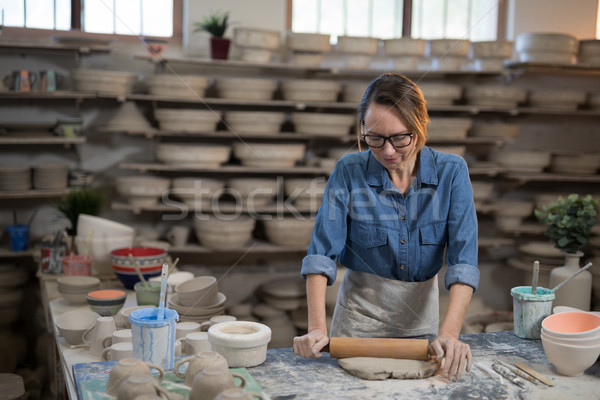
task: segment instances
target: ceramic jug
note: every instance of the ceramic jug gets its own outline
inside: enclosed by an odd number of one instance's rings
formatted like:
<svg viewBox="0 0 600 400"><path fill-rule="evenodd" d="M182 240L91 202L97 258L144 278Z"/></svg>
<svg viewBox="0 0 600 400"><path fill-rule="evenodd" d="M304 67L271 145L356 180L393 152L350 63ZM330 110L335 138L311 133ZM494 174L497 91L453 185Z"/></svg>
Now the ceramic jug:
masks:
<svg viewBox="0 0 600 400"><path fill-rule="evenodd" d="M217 395L227 389L237 387L233 378L238 378L240 382L239 388L244 388L246 384L245 380L242 375L235 373L230 373L228 370L216 369L209 367L195 374L191 388L190 395L190 400L214 400Z"/></svg>
<svg viewBox="0 0 600 400"><path fill-rule="evenodd" d="M216 370L221 370L228 371L229 368L226 359L218 353L210 351L208 352L201 352L191 356L180 359L175 365L174 371L177 376L185 379L185 384L191 387L195 376L198 372L208 368ZM186 373L184 374L180 372L179 368L188 362L188 367Z"/></svg>
<svg viewBox="0 0 600 400"><path fill-rule="evenodd" d="M153 377L145 375L135 375L127 378L119 385L117 396L117 400L133 400L142 395L159 395L169 400L170 400L170 396L166 389L160 386L158 382Z"/></svg>
<svg viewBox="0 0 600 400"><path fill-rule="evenodd" d="M132 358L127 358L121 360L113 366L110 372L105 392L112 396L117 396L120 384L126 379L131 376L138 375L142 375L151 376L151 369L156 369L159 373L159 377L156 379L160 382L164 377L164 371L161 367L154 364L144 362L140 360Z"/></svg>

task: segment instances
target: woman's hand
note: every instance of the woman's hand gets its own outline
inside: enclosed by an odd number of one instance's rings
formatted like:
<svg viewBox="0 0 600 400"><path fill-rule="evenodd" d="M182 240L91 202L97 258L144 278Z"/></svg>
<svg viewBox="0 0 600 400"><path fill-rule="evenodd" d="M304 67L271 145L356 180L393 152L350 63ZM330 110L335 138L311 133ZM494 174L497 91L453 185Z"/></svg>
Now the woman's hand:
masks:
<svg viewBox="0 0 600 400"><path fill-rule="evenodd" d="M319 358L321 355L320 350L329 343L327 332L319 329L315 329L302 336L295 337L293 341L293 347L294 353L306 358Z"/></svg>
<svg viewBox="0 0 600 400"><path fill-rule="evenodd" d="M464 370L470 371L473 361L473 357L469 345L460 341L456 338L451 336L441 334L430 344L439 359L446 358L443 362L442 372L447 378L452 380L455 376L459 380Z"/></svg>

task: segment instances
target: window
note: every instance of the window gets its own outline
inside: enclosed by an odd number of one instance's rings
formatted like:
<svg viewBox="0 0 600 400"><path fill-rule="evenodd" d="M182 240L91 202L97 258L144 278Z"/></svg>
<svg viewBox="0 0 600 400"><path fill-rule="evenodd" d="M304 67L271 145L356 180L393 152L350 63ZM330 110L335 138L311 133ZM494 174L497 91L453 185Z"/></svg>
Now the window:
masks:
<svg viewBox="0 0 600 400"><path fill-rule="evenodd" d="M294 0L292 8L292 30L298 32L310 32L332 34L332 42L337 42L337 36L343 35L356 36L370 36L384 39L402 36L404 0ZM411 24L411 37L428 39L445 38L467 38L471 40L495 40L497 34L498 12L498 0L406 0L412 4L412 14L407 17Z"/></svg>
<svg viewBox="0 0 600 400"><path fill-rule="evenodd" d="M2 24L7 26L31 28L62 30L71 30L71 11L81 8L80 26L83 31L94 33L172 37L173 33L173 0L0 0L1 20Z"/></svg>

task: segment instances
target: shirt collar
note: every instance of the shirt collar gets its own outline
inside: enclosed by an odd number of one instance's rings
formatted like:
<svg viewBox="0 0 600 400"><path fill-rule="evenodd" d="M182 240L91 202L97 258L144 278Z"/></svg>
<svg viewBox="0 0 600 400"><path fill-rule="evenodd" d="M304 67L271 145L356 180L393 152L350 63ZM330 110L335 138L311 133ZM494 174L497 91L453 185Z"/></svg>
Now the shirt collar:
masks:
<svg viewBox="0 0 600 400"><path fill-rule="evenodd" d="M436 164L432 152L430 148L424 146L420 151L418 168L416 180L417 187L420 187L422 183L436 185L438 184L438 180ZM367 183L371 186L386 186L385 182L391 184L387 172L381 163L377 161L370 149L368 150L367 173ZM383 188L388 190L387 186Z"/></svg>

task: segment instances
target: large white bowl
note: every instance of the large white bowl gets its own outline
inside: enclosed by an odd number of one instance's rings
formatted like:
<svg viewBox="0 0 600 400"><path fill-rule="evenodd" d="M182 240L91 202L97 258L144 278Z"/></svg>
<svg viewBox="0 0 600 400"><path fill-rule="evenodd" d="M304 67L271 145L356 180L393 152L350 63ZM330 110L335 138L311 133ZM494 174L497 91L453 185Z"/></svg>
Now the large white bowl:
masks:
<svg viewBox="0 0 600 400"><path fill-rule="evenodd" d="M115 237L129 237L133 238L135 231L133 227L104 218L81 213L78 217L77 232L79 236L86 237L93 228L93 237L97 239L107 239Z"/></svg>
<svg viewBox="0 0 600 400"><path fill-rule="evenodd" d="M233 146L233 151L236 158L240 159L243 165L253 167L267 167L271 168L288 167L293 167L297 162L303 158L307 146L303 144L279 144L271 143L267 144L251 143L244 143L236 142Z"/></svg>
<svg viewBox="0 0 600 400"><path fill-rule="evenodd" d="M330 34L303 33L291 32L287 32L287 46L290 50L308 52L327 52L331 50L330 38Z"/></svg>
<svg viewBox="0 0 600 400"><path fill-rule="evenodd" d="M339 36L338 39L337 48L340 53L355 54L374 55L378 53L379 49L379 45L380 39L372 37L344 36Z"/></svg>
<svg viewBox="0 0 600 400"><path fill-rule="evenodd" d="M99 276L113 276L114 274L111 263L111 251L120 248L133 246L134 240L134 236L133 232L130 236L126 236L105 238L95 238L95 233L90 242L89 253L87 253L93 257L92 267ZM86 250L87 237L81 236L75 236L75 244L78 254L83 254Z"/></svg>
<svg viewBox="0 0 600 400"><path fill-rule="evenodd" d="M218 218L215 216L203 216L203 219L195 215L194 222L194 226L196 235L200 243L206 247L223 250L234 249L238 249L244 247L251 238L256 221L248 216L244 215L232 219Z"/></svg>
<svg viewBox="0 0 600 400"><path fill-rule="evenodd" d="M547 335L553 336L566 339L576 338L580 339L594 337L600 335L600 315L586 312L565 312L548 316L542 320L542 331Z"/></svg>
<svg viewBox="0 0 600 400"><path fill-rule="evenodd" d="M355 123L355 119L354 115L342 114L316 113L291 113L291 119L297 132L314 135L339 136L349 136L351 126Z"/></svg>
<svg viewBox="0 0 600 400"><path fill-rule="evenodd" d="M117 191L119 194L127 198L130 203L134 205L153 205L166 194L171 183L170 179L150 176L122 176L115 179Z"/></svg>
<svg viewBox="0 0 600 400"><path fill-rule="evenodd" d="M542 333L541 338L542 343L546 356L560 374L568 376L578 376L582 375L584 371L595 363L600 353L600 344L584 346L582 345L566 344L557 342Z"/></svg>
<svg viewBox="0 0 600 400"><path fill-rule="evenodd" d="M227 361L230 368L251 367L262 364L266 359L267 346L271 339L271 331L268 326L256 322L246 321L229 321L216 324L210 327L208 331L208 337L215 351L223 356Z"/></svg>
<svg viewBox="0 0 600 400"><path fill-rule="evenodd" d="M278 245L287 246L308 246L311 240L314 223L314 218L297 219L293 217L275 217L272 219L263 221L266 235L270 242Z"/></svg>
<svg viewBox="0 0 600 400"><path fill-rule="evenodd" d="M158 160L167 164L178 165L187 165L199 167L211 167L218 166L228 161L230 156L231 150L230 146L226 145L206 144L199 145L189 144L168 144L162 143L156 145L155 153Z"/></svg>
<svg viewBox="0 0 600 400"><path fill-rule="evenodd" d="M224 119L226 123L227 128L233 132L239 134L277 134L280 130L281 125L285 120L285 113L281 112L240 111L230 111L225 113Z"/></svg>

